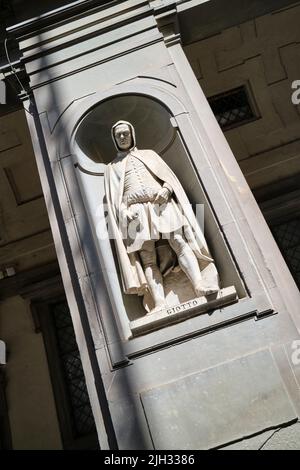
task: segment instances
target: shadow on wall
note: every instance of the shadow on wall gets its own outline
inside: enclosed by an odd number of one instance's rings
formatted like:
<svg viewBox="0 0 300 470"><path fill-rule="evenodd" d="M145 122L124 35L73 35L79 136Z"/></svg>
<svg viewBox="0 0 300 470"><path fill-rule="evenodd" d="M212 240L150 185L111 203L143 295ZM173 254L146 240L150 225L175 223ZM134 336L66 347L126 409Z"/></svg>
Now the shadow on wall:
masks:
<svg viewBox="0 0 300 470"><path fill-rule="evenodd" d="M201 176L195 166L181 134L182 130L176 127L176 122L172 115L163 103L141 94L121 94L99 102L83 116L74 134L75 154L75 159L79 166L78 177L87 212L90 216L91 226L103 270L110 273L109 286L114 285L113 294L117 318L123 318L127 316L130 322L143 316L145 312L140 299L120 293L121 280L112 279L112 273L118 269L118 261L114 251L114 245L110 246L100 235L106 232L106 214L102 212L106 202L103 176L106 165L116 157L116 150L112 141L111 132L111 126L120 119L126 120L134 125L138 149L154 149L165 161L178 177L195 211L204 210L204 220L198 220L202 228L220 275L222 288L235 285L240 298L244 297L246 292L225 244L208 200L201 184ZM187 116L187 127L190 125ZM126 314L122 311L125 306Z"/></svg>

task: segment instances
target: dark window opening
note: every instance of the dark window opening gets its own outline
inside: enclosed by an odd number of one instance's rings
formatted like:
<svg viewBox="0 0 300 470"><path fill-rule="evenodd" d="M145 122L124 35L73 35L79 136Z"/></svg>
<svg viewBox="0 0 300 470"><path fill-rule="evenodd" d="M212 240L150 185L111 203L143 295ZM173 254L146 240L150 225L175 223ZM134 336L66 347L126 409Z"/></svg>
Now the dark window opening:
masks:
<svg viewBox="0 0 300 470"><path fill-rule="evenodd" d="M35 303L34 309L38 314L40 327L44 338L57 412L64 449L79 449L86 450L99 449L99 446L94 419L87 390L83 369L70 313L65 297L55 300Z"/></svg>
<svg viewBox="0 0 300 470"><path fill-rule="evenodd" d="M0 366L0 450L12 450L12 443L10 426L9 419L8 410L5 391L6 385L4 366Z"/></svg>
<svg viewBox="0 0 300 470"><path fill-rule="evenodd" d="M70 400L73 426L73 431L75 436L81 436L96 432L94 419L90 405L89 398L87 390L80 356L75 337L74 329L68 307L66 302L60 302L51 306L52 317L58 348L58 352L68 395Z"/></svg>
<svg viewBox="0 0 300 470"><path fill-rule="evenodd" d="M220 126L224 131L240 125L251 121L257 118L251 105L246 87L242 86L224 93L208 98L208 101L217 120Z"/></svg>
<svg viewBox="0 0 300 470"><path fill-rule="evenodd" d="M271 227L272 232L275 239L290 270L299 288L300 288L300 217L291 220Z"/></svg>

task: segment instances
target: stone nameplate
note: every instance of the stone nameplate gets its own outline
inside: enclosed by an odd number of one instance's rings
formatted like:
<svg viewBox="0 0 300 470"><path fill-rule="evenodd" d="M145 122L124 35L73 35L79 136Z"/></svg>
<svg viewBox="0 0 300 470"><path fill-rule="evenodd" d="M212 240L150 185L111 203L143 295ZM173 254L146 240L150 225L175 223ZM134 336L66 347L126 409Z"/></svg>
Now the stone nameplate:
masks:
<svg viewBox="0 0 300 470"><path fill-rule="evenodd" d="M237 301L237 294L235 288L233 286L221 289L218 293L205 297L196 298L192 300L188 301L151 314L148 314L143 317L131 322L130 326L133 336L144 334L165 326L182 321L188 318L217 309Z"/></svg>

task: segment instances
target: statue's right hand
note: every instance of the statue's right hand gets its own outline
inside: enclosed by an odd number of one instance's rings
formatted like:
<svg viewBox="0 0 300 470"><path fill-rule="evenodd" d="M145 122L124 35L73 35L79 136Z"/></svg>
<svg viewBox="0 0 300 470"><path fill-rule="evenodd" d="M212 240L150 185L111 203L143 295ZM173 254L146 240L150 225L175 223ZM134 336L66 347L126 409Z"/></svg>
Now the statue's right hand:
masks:
<svg viewBox="0 0 300 470"><path fill-rule="evenodd" d="M126 218L128 223L132 222L132 221L138 217L138 213L130 208L129 209L125 209L123 214L124 218Z"/></svg>

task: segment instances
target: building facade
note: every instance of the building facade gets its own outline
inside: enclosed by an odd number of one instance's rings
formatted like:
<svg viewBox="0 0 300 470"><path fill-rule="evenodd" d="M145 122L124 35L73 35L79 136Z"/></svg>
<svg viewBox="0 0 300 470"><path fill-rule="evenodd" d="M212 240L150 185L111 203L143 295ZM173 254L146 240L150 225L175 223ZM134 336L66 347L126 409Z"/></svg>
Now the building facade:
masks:
<svg viewBox="0 0 300 470"><path fill-rule="evenodd" d="M4 1L1 9L7 27L1 32L3 41L0 122L1 205L0 242L0 337L3 351L1 355L0 432L2 449L137 449L300 448L299 414L300 410L299 296L300 262L299 177L299 103L291 98L300 79L298 22L300 17L300 2L285 1L250 1L246 10L233 0L227 10L220 0L195 1L131 0L107 2L88 0L73 3L47 2L40 7L33 2ZM170 318L162 323L144 322L141 303L123 294L113 244L102 236L106 229L103 175L107 164L115 157L109 129L117 119L126 119L136 126L138 147L155 149L176 173L192 204L203 204L205 235L219 271L222 289L236 293L229 302L206 313Z"/></svg>

